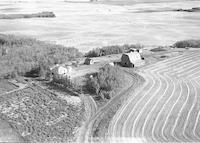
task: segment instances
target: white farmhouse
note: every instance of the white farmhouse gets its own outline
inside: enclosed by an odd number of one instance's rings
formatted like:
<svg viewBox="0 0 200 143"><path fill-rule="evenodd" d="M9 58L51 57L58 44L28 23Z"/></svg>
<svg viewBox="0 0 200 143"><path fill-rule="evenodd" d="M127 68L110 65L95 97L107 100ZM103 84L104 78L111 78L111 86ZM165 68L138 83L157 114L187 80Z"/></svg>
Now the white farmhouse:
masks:
<svg viewBox="0 0 200 143"><path fill-rule="evenodd" d="M50 67L51 73L54 79L58 79L67 77L70 78L73 71L72 67L70 66L65 66L57 65L55 66L51 68Z"/></svg>

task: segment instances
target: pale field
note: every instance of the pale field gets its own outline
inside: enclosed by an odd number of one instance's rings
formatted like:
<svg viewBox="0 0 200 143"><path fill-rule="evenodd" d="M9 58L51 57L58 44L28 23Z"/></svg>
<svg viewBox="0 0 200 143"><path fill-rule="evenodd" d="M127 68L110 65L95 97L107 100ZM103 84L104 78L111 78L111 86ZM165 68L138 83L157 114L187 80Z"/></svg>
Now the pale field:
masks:
<svg viewBox="0 0 200 143"><path fill-rule="evenodd" d="M74 46L80 49L80 51L85 52L93 48L107 45L118 44L126 44L124 43L132 44L139 43L145 45L166 45L173 44L176 40L191 39L200 39L200 29L199 31L200 23L200 13L170 12L144 12L144 10L167 10L175 8L190 8L200 6L200 1L183 1L163 2L155 3L155 0L143 2L145 0L139 1L132 1L126 5L121 5L123 4L109 2L109 4L103 4L103 1L99 4L83 3L77 3L65 2L61 0L50 1L44 0L24 0L16 2L16 0L0 0L0 13L8 14L15 13L35 13L43 11L51 11L56 14L56 18L46 18L44 19L40 18L28 19L0 20L0 33L6 33L20 35L25 35L37 38L38 39L69 46Z"/></svg>
<svg viewBox="0 0 200 143"><path fill-rule="evenodd" d="M15 143L13 142L18 143L24 143L24 142L23 138L19 136L20 135L16 133L10 126L7 122L0 119L0 141L1 143L5 142L4 143L6 142Z"/></svg>

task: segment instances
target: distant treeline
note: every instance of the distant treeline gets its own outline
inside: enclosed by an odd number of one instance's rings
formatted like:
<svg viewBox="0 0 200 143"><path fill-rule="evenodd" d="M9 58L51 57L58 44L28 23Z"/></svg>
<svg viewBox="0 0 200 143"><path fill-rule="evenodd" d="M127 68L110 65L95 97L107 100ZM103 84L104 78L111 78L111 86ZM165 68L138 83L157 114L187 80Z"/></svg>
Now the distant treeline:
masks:
<svg viewBox="0 0 200 143"><path fill-rule="evenodd" d="M115 54L123 53L128 51L128 50L132 48L139 49L143 48L143 45L138 44L134 45L130 45L126 44L124 45L119 45L105 46L101 48L96 48L92 50L85 54L85 57L96 57L108 55Z"/></svg>
<svg viewBox="0 0 200 143"><path fill-rule="evenodd" d="M200 48L200 40L194 40L190 39L192 40L184 40L176 42L173 46L173 47L180 48L191 48L189 47L194 48Z"/></svg>
<svg viewBox="0 0 200 143"><path fill-rule="evenodd" d="M187 12L200 12L200 7L193 7L195 8L187 9L178 9L174 11Z"/></svg>
<svg viewBox="0 0 200 143"><path fill-rule="evenodd" d="M20 37L11 35L6 35L0 34L0 77L3 78L10 78L14 77L18 75L29 76L44 76L50 65L62 63L75 59L82 56L82 54L76 49L72 47L66 47L59 45L51 44L40 41L33 39L24 37Z"/></svg>
<svg viewBox="0 0 200 143"><path fill-rule="evenodd" d="M52 12L40 12L42 13L28 14L0 14L0 19L12 19L27 18L51 18L55 17L55 14Z"/></svg>

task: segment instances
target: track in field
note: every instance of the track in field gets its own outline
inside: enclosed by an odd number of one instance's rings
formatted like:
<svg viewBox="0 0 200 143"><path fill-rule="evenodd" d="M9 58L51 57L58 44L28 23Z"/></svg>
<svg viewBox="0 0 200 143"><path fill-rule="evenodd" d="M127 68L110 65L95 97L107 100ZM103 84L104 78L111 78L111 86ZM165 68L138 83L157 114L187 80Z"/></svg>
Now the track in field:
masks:
<svg viewBox="0 0 200 143"><path fill-rule="evenodd" d="M140 74L147 80L144 86L132 96L130 98L115 115L109 127L107 140L111 142L120 142L117 140L122 138L129 139L140 139L147 142L200 142L200 54L200 51L191 52L163 61L157 63L153 65L147 67L141 70ZM123 140L120 140L121 143ZM128 140L124 140L126 142Z"/></svg>

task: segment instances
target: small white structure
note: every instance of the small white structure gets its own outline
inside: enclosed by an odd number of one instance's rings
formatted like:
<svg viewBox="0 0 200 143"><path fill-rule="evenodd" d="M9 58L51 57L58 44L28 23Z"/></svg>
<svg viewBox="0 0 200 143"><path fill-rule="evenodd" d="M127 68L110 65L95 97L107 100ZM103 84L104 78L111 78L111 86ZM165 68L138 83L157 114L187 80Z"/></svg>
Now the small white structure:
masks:
<svg viewBox="0 0 200 143"><path fill-rule="evenodd" d="M93 75L90 75L90 79L93 79Z"/></svg>
<svg viewBox="0 0 200 143"><path fill-rule="evenodd" d="M112 62L109 63L110 66L114 66L114 63Z"/></svg>
<svg viewBox="0 0 200 143"><path fill-rule="evenodd" d="M50 67L51 73L52 74L54 79L58 79L66 77L70 78L71 74L72 74L73 70L71 66L66 66L66 67L61 65L57 65L55 66L51 68Z"/></svg>
<svg viewBox="0 0 200 143"><path fill-rule="evenodd" d="M136 52L132 52L128 53L124 53L121 58L121 65L127 67L134 67L136 64L142 60L140 53Z"/></svg>

